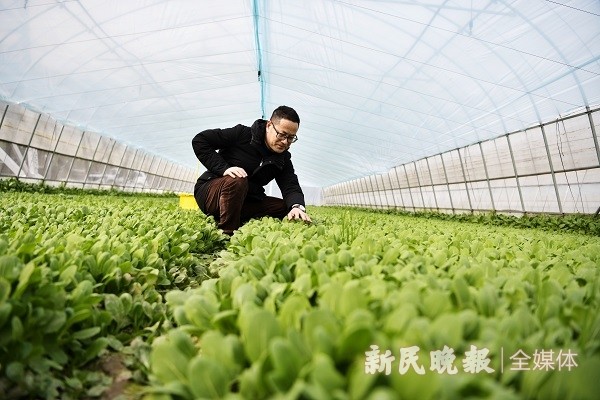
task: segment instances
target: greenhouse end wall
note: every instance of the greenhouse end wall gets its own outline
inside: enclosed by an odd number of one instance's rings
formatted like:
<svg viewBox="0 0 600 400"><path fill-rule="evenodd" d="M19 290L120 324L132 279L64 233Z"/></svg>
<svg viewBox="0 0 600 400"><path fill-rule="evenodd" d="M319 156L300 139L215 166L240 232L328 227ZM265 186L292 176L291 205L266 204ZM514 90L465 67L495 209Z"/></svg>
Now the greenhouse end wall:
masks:
<svg viewBox="0 0 600 400"><path fill-rule="evenodd" d="M493 211L512 214L539 213L563 214L580 213L590 214L598 211L600 206L600 151L598 141L600 118L599 107L583 111L526 129L394 167L388 173L368 176L334 185L323 190L324 204L418 211L432 210L452 213Z"/></svg>
<svg viewBox="0 0 600 400"><path fill-rule="evenodd" d="M26 182L43 182L49 185L65 184L69 187L75 187L89 189L114 189L135 192L174 192L191 193L197 176L196 172L138 148L133 147L112 138L59 123L48 115L30 110L21 105L0 101L0 178L14 177Z"/></svg>

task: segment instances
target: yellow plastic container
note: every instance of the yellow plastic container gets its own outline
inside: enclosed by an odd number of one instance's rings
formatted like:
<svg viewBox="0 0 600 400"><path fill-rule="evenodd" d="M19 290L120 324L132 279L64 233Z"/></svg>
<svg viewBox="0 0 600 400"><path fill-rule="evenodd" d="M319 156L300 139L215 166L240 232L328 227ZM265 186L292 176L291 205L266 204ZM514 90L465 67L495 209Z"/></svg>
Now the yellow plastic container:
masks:
<svg viewBox="0 0 600 400"><path fill-rule="evenodd" d="M179 198L179 206L184 209L197 210L199 209L194 197L193 194L185 193L180 193Z"/></svg>

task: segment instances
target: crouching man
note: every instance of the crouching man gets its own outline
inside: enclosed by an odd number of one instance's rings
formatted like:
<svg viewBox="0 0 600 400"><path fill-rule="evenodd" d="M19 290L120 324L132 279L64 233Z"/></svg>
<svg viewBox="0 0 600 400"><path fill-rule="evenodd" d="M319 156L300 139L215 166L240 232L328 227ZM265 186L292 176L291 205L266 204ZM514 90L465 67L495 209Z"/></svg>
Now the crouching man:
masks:
<svg viewBox="0 0 600 400"><path fill-rule="evenodd" d="M194 196L199 207L205 214L213 216L224 233L230 235L249 219L267 216L312 222L306 211L304 197L291 161L290 146L298 140L297 133L300 121L299 117L295 110L286 106L281 106L274 110L270 120L257 120L249 127L240 124L231 128L206 130L196 135L192 141L192 147L198 159L208 169L199 178L195 186ZM267 196L263 187L274 179L282 192L283 199Z"/></svg>

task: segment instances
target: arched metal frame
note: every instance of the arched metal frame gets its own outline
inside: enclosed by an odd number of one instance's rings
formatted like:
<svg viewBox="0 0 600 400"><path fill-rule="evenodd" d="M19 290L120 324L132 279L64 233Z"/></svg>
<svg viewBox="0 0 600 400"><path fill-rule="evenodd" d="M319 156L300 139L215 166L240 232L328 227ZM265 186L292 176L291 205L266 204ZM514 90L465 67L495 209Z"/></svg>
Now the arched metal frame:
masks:
<svg viewBox="0 0 600 400"><path fill-rule="evenodd" d="M70 124L136 145L195 171L197 163L189 143L194 133L211 128L225 128L241 123L248 125L283 103L298 109L303 122L299 134L302 140L293 146L294 163L302 185L319 188L384 171L419 159L431 163L434 155L500 136L582 107L593 107L600 102L598 89L600 50L598 15L600 6L596 0L582 0L576 8L556 2L486 1L460 5L441 0L422 2L385 2L332 0L299 2L295 1L235 0L224 2L159 2L148 0L117 1L82 0L75 2L32 2L0 9L0 98L46 113L62 124ZM162 188L168 182L147 171L151 186ZM419 202L417 187L401 194ZM425 179L423 168L418 170L418 179Z"/></svg>

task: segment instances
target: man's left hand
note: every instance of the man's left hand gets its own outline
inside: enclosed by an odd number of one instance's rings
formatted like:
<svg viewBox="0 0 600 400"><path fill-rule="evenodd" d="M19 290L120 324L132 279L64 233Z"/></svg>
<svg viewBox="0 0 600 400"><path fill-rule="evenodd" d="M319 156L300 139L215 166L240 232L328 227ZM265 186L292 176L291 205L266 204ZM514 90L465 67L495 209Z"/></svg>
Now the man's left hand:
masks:
<svg viewBox="0 0 600 400"><path fill-rule="evenodd" d="M311 223L311 219L307 213L298 208L292 208L287 215L288 220L301 220L307 223Z"/></svg>

